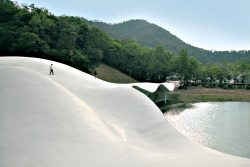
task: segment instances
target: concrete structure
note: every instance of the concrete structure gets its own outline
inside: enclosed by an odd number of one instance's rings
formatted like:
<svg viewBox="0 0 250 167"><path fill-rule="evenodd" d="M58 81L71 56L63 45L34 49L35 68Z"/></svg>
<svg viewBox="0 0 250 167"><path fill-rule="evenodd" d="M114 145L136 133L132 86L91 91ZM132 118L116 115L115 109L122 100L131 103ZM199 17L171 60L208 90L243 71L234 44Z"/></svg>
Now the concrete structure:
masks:
<svg viewBox="0 0 250 167"><path fill-rule="evenodd" d="M118 167L181 167L185 166L200 167L220 167L224 166L231 167L250 167L250 159L233 156L222 153L203 146L188 139L171 126L156 105L146 96L133 88L131 84L114 84L105 82L95 78L87 74L65 65L55 62L35 58L7 57L0 57L0 167L7 167ZM55 75L49 75L49 65L54 64L54 69Z"/></svg>

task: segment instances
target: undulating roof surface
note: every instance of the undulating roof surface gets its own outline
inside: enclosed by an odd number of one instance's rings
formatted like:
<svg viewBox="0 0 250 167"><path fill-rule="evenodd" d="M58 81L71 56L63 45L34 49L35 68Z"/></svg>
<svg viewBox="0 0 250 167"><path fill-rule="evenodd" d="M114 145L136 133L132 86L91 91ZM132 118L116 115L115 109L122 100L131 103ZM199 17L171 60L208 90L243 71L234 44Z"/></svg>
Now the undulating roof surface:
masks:
<svg viewBox="0 0 250 167"><path fill-rule="evenodd" d="M95 78L87 74L65 65L52 61L34 58L16 57L0 57L0 167L108 167L181 167L185 166L200 167L250 167L250 159L228 155L205 147L186 138L171 126L156 105L146 96L132 87L134 84L114 84L105 82ZM53 62L55 75L49 75L49 66Z"/></svg>

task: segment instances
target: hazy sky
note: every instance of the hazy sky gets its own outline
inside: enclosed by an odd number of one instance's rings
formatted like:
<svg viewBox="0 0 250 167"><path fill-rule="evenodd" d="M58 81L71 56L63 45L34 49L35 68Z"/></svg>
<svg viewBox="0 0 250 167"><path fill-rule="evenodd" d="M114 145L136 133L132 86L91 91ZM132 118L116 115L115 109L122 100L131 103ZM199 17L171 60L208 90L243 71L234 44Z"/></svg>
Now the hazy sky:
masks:
<svg viewBox="0 0 250 167"><path fill-rule="evenodd" d="M88 0L90 1L82 0L16 0L20 3L33 4L38 7L44 7L57 16L65 14L71 16L76 16L83 17L89 20L99 20L108 23L117 23L132 19L144 19L150 22L158 25L164 28L184 41L194 46L210 50L250 50L250 0Z"/></svg>

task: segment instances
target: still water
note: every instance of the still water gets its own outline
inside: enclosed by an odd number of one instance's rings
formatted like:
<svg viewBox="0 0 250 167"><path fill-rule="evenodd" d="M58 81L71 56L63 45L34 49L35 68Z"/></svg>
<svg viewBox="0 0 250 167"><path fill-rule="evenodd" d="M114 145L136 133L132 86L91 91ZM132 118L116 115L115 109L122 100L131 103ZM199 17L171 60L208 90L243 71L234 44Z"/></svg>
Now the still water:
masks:
<svg viewBox="0 0 250 167"><path fill-rule="evenodd" d="M203 103L199 103L191 104L189 108L183 109L173 109L165 113L166 116L171 125L176 128L179 132L191 139L204 145L208 147L225 153L242 157L250 158L250 103L246 102L205 102Z"/></svg>

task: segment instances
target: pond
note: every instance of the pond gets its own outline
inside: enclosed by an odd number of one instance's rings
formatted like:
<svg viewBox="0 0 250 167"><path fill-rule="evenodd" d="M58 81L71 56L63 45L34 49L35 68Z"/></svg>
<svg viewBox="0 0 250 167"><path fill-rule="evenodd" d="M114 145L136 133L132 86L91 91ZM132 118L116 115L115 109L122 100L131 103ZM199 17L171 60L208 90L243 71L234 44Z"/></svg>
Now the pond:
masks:
<svg viewBox="0 0 250 167"><path fill-rule="evenodd" d="M181 133L185 136L199 143L208 147L225 153L242 157L250 158L250 103L246 102L205 102L203 103L199 103L191 104L188 108L182 109L172 109L165 113L165 115L171 125L175 128Z"/></svg>

